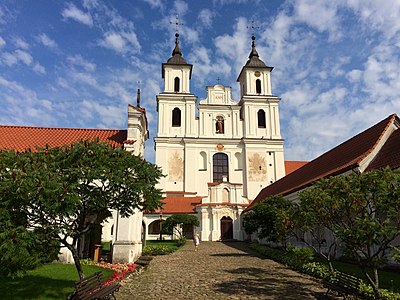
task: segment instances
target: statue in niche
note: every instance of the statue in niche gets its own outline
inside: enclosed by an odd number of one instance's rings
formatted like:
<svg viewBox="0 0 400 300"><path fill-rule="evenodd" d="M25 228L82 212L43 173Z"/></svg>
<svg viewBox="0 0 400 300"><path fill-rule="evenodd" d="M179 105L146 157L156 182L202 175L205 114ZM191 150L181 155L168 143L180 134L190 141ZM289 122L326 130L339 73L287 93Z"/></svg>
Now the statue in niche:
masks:
<svg viewBox="0 0 400 300"><path fill-rule="evenodd" d="M218 118L217 116L216 127L216 133L223 134L224 132L224 121L223 117L219 116Z"/></svg>

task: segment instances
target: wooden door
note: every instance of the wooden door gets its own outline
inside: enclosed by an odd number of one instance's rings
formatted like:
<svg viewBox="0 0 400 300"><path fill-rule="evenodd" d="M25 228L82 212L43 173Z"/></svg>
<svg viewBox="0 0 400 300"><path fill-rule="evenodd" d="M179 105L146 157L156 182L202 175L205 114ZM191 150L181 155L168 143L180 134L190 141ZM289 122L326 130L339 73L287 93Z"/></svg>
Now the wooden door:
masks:
<svg viewBox="0 0 400 300"><path fill-rule="evenodd" d="M233 239L233 222L231 218L229 217L225 217L225 216L221 219L220 223L221 231L221 240L228 240Z"/></svg>

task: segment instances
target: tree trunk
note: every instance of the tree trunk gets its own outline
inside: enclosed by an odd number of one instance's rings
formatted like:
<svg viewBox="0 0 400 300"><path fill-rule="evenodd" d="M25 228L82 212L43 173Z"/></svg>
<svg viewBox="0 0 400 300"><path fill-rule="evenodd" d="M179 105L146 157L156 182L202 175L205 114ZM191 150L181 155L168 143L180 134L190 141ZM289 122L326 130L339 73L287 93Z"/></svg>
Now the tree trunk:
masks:
<svg viewBox="0 0 400 300"><path fill-rule="evenodd" d="M368 282L372 287L374 295L377 300L381 299L381 296L379 290L379 279L378 270L375 266L373 269L374 276L373 280L370 275L368 273L365 267L362 266L362 271L364 275Z"/></svg>
<svg viewBox="0 0 400 300"><path fill-rule="evenodd" d="M70 250L72 254L74 261L75 266L77 270L80 280L84 278L85 276L83 272L82 265L81 266L79 255L77 250L74 246L67 243L66 244L65 238L62 242L68 250Z"/></svg>

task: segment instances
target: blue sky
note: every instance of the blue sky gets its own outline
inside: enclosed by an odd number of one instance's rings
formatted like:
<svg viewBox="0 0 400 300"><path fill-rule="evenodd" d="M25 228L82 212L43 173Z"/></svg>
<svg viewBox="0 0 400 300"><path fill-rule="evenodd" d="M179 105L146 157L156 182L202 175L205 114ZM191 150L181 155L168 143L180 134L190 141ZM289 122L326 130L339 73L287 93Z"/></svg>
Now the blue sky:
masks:
<svg viewBox="0 0 400 300"><path fill-rule="evenodd" d="M323 0L272 1L242 0L165 1L159 0L111 1L85 0L81 1L21 0L1 0L0 5L0 125L126 129L127 119L127 103L136 104L136 91L140 80L142 106L147 108L151 137L146 146L146 158L154 162L153 138L157 129L156 96L163 88L160 65L169 58L174 45L175 26L170 24L177 13L183 25L179 26L181 50L187 62L193 64L191 91L201 99L205 97L205 86L216 84L219 77L222 84L232 87L234 100L239 100L239 87L236 79L250 52L251 38L251 21L255 19L256 46L262 60L274 68L272 75L273 94L281 97L280 108L281 132L285 140L285 160L310 160L393 113L398 113L400 105L400 0Z"/></svg>

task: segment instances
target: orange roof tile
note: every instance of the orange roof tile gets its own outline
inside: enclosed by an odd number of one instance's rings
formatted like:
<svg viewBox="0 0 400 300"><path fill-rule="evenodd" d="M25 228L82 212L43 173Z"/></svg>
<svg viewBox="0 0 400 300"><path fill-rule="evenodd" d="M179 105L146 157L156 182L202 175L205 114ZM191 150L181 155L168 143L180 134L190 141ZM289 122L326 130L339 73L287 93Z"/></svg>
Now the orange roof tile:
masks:
<svg viewBox="0 0 400 300"><path fill-rule="evenodd" d="M202 203L197 205L198 207L213 206L240 206L245 207L249 206L249 204L239 203L223 202L221 203Z"/></svg>
<svg viewBox="0 0 400 300"><path fill-rule="evenodd" d="M285 168L285 174L287 175L302 167L303 166L309 162L307 161L286 161L284 162Z"/></svg>
<svg viewBox="0 0 400 300"><path fill-rule="evenodd" d="M164 204L161 210L156 210L155 213L173 214L195 213L195 207L199 204L200 204L203 197L198 196L194 197L169 196L169 197L164 198L162 201Z"/></svg>
<svg viewBox="0 0 400 300"><path fill-rule="evenodd" d="M391 169L395 169L400 167L400 130L395 130L390 136L386 142L377 154L374 159L369 165L366 171L383 168L386 167L390 167Z"/></svg>
<svg viewBox="0 0 400 300"><path fill-rule="evenodd" d="M387 129L394 122L400 122L400 120L395 113L380 122L341 144L327 152L300 168L277 181L263 189L257 196L250 206L246 210L250 209L263 200L272 195L287 195L306 187L310 185L317 180L329 176L340 174L348 170L358 167L360 162L369 154L373 151Z"/></svg>
<svg viewBox="0 0 400 300"><path fill-rule="evenodd" d="M98 139L102 141L110 143L114 147L123 147L123 141L125 141L127 136L127 130L93 129L61 128L33 127L16 126L0 126L0 150L3 149L9 150L13 149L16 151L23 152L30 148L33 152L38 147L44 147L47 145L50 147L69 145L80 140L88 140Z"/></svg>

